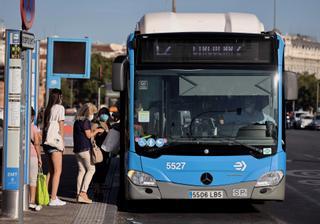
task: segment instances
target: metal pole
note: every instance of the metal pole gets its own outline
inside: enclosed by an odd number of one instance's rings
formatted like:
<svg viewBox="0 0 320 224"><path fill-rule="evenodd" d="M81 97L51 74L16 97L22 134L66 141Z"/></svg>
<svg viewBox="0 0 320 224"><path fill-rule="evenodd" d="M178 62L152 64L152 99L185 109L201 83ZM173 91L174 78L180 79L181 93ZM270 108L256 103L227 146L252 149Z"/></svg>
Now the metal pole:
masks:
<svg viewBox="0 0 320 224"><path fill-rule="evenodd" d="M18 210L19 224L23 224L23 220L24 196L24 160L25 154L24 156L25 150L25 129L26 125L25 121L26 111L25 104L26 106L26 94L25 96L26 91L25 87L26 87L27 65L26 61L27 57L27 51L23 49L22 54L22 62L21 83L21 98L20 103L21 101L20 118L20 129L19 150L19 171L20 169L19 176L19 200Z"/></svg>
<svg viewBox="0 0 320 224"><path fill-rule="evenodd" d="M25 112L24 116L25 120L24 119L25 126L23 127L24 129L24 183L24 189L23 193L24 197L23 202L23 210L27 212L29 205L29 168L30 136L31 126L30 128L31 120L31 99L32 69L32 52L29 48L28 50L25 50L27 56L25 60L26 66L26 72L22 74L26 75L25 76L25 85L26 83L25 90Z"/></svg>
<svg viewBox="0 0 320 224"><path fill-rule="evenodd" d="M317 91L316 106L316 115L318 113L319 103L319 88L320 80L318 80L317 83Z"/></svg>
<svg viewBox="0 0 320 224"><path fill-rule="evenodd" d="M100 108L100 94L101 96L100 87L102 86L99 86L98 91L98 97L97 101L98 107L98 111Z"/></svg>
<svg viewBox="0 0 320 224"><path fill-rule="evenodd" d="M172 12L176 13L176 0L172 0Z"/></svg>
<svg viewBox="0 0 320 224"><path fill-rule="evenodd" d="M273 28L274 29L276 29L276 0L274 0L274 14L273 12L274 16L274 17L273 21L274 19L273 23L274 21Z"/></svg>
<svg viewBox="0 0 320 224"><path fill-rule="evenodd" d="M20 149L19 141L21 128L20 123L21 113L20 115L22 88L21 82L22 72L22 63L21 56L22 58L20 43L20 30L6 30L6 52L5 57L6 62L5 65L5 100L4 127L3 174L3 184L2 211L2 215L16 220L20 215L19 211L23 210L18 206L23 204L19 202L19 195L23 197L23 194L19 194L19 189L24 186L19 184L22 177L22 182L24 177L20 174L20 170L23 165L23 158L20 153Z"/></svg>
<svg viewBox="0 0 320 224"><path fill-rule="evenodd" d="M292 103L292 111L295 111L295 99Z"/></svg>
<svg viewBox="0 0 320 224"><path fill-rule="evenodd" d="M70 96L70 106L72 109L73 105L73 79L69 80L71 81Z"/></svg>

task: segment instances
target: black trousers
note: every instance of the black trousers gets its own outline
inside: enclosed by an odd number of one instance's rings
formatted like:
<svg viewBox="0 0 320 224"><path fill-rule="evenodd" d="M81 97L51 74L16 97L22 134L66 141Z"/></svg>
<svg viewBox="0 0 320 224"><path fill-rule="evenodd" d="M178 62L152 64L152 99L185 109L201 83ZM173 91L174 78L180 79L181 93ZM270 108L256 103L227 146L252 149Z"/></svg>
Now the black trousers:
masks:
<svg viewBox="0 0 320 224"><path fill-rule="evenodd" d="M95 164L95 166L96 170L92 180L93 184L94 183L102 184L106 182L105 181L109 167L110 160L109 157L109 152L105 152L104 150L101 150L103 155L103 161L100 163Z"/></svg>

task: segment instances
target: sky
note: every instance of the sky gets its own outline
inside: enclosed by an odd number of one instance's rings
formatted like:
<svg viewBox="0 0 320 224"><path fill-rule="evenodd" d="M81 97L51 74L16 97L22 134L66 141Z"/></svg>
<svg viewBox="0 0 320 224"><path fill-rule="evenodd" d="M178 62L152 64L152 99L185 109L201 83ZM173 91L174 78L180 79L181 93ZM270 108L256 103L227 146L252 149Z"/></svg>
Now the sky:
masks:
<svg viewBox="0 0 320 224"><path fill-rule="evenodd" d="M129 33L133 32L136 24L145 13L164 11L171 11L172 5L172 0L36 0L36 6L35 19L32 27L29 31L35 34L38 39L43 39L49 36L58 36L66 38L77 38L90 37L94 42L115 43L124 44ZM261 20L264 25L266 30L272 30L274 22L274 2L276 2L276 27L284 34L300 34L310 36L320 41L320 0L176 0L177 12L200 12L213 13L240 12L253 13ZM9 29L18 29L21 27L20 6L20 0L0 0L0 22L4 23L5 27Z"/></svg>

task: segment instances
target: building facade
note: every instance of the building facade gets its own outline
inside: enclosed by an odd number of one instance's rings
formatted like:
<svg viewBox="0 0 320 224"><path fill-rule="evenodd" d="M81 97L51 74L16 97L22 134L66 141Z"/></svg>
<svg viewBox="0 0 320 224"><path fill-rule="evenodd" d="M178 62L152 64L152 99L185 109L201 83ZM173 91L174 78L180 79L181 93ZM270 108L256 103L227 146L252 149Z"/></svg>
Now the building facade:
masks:
<svg viewBox="0 0 320 224"><path fill-rule="evenodd" d="M284 37L286 45L285 52L285 70L301 73L307 72L307 73L316 75L317 79L320 79L320 43L313 39L309 37L298 35L286 35Z"/></svg>

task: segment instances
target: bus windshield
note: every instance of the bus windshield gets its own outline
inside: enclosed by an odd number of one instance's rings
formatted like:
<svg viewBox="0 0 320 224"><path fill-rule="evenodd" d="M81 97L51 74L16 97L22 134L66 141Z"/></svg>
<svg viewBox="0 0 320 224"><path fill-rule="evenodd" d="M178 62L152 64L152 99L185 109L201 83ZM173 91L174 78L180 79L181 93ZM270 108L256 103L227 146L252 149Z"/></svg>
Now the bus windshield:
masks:
<svg viewBox="0 0 320 224"><path fill-rule="evenodd" d="M161 138L166 139L167 145L193 143L202 144L223 144L232 140L240 141L246 144L272 145L276 144L278 120L278 105L277 96L278 92L277 79L277 73L273 71L257 70L225 70L219 69L175 70L138 70L135 77L134 114L134 126L135 138L139 138L152 135L154 139Z"/></svg>

